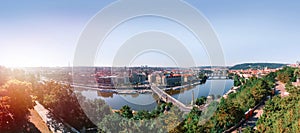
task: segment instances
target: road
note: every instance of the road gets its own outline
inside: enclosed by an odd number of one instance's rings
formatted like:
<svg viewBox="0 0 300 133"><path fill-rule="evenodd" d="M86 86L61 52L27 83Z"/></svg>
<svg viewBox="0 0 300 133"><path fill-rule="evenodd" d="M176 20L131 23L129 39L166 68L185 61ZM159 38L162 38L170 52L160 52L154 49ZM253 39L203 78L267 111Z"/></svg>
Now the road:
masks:
<svg viewBox="0 0 300 133"><path fill-rule="evenodd" d="M37 110L31 109L30 108L30 113L29 120L33 125L34 123L34 126L40 131L38 132L45 133L51 133L51 132L46 124L39 115L36 111Z"/></svg>
<svg viewBox="0 0 300 133"><path fill-rule="evenodd" d="M285 86L285 84L279 81L277 81L276 84L277 84L275 88L275 90L279 92L281 97L285 97L289 95L290 94L286 91Z"/></svg>
<svg viewBox="0 0 300 133"><path fill-rule="evenodd" d="M71 132L69 128L63 124L60 120L55 118L51 115L50 111L43 107L40 103L36 101L36 106L35 104L34 109L39 115L46 124L47 122L47 125L52 132L57 133L67 133Z"/></svg>

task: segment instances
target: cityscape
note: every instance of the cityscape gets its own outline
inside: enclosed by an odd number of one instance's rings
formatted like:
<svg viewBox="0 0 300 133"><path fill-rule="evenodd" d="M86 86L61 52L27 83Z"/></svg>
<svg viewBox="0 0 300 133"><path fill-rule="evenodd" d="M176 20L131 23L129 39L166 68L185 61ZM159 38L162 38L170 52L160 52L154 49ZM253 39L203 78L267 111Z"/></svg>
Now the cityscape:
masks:
<svg viewBox="0 0 300 133"><path fill-rule="evenodd" d="M293 64L259 63L253 63L253 66L246 64L224 67L195 67L191 68L151 67L144 66L138 67L73 67L27 67L22 69L1 67L2 81L7 81L8 83L2 82L3 86L1 93L1 110L2 108L1 121L10 119L4 113L10 108L5 106L6 95L9 95L9 90L4 90L11 85L23 86L26 82L32 86L30 91L31 95L37 95L30 98L36 102L30 110L31 116L33 111L37 111L36 115L47 129L38 129L39 131L56 132L97 132L101 131L92 123L101 121L113 113L118 114L127 119L155 119L159 113L154 117L152 113L156 111L158 105L163 114L167 115L175 109L188 117L192 117L190 112L204 112L212 108L211 106L227 99L234 99L233 95L242 95L244 86L247 89L249 83L258 80L258 85L263 85L259 82L265 82L265 84L269 91L256 92L249 97L257 95L261 100L252 104L242 112L238 122L225 130L225 132L234 132L251 130L260 131L263 125L258 123L263 115L267 101L278 95L282 97L289 97L290 93L299 93L297 89L290 92L287 90L289 86L300 86L300 75L298 74L300 69L300 62ZM78 125L71 122L69 117L74 121L71 116L65 118L56 105L48 105L47 98L52 95L55 98L59 98L62 92L68 90L85 97L89 99L102 99L99 104L104 104L100 112L92 112L101 115L100 120L90 120L88 112L85 121L90 121ZM225 85L225 89L220 92L212 93L213 84L218 84ZM78 103L72 106L85 107L80 104L93 104L91 103L81 103L81 99L77 96ZM179 125L174 126L171 132L175 130L180 130L180 121L177 121ZM28 125L29 132L36 132ZM70 97L71 95L67 93L62 98ZM109 127L109 123L99 122L102 124ZM235 69L241 65L246 68ZM53 95L51 91L60 91ZM147 117L144 111L150 111ZM286 73L294 74L291 78ZM96 108L89 106L89 110ZM274 86L269 88L267 84ZM204 118L198 117L199 121ZM45 87L46 90L39 90ZM131 104L126 104L126 102L131 102ZM83 124L85 128L80 128ZM117 130L123 128L119 126ZM285 81L289 84L284 85ZM256 68L254 64L260 67ZM248 101L242 104L248 104ZM30 119L33 122L38 121ZM208 119L203 121L212 121ZM218 130L224 130L224 127ZM260 94L255 93L264 93L264 95ZM213 115L209 117L217 117ZM138 102L135 100L142 100ZM14 79L13 81L8 79ZM187 121L183 119L181 121ZM132 130L138 130L133 128Z"/></svg>
<svg viewBox="0 0 300 133"><path fill-rule="evenodd" d="M133 0L107 1L47 1L41 2L31 0L24 2L2 1L0 5L0 30L0 133L187 133L300 133L300 127L300 42L298 38L300 18L298 14L300 8L300 2L294 1L288 2L267 0L246 2L236 1L202 1L190 0L182 1L160 0L146 1Z"/></svg>

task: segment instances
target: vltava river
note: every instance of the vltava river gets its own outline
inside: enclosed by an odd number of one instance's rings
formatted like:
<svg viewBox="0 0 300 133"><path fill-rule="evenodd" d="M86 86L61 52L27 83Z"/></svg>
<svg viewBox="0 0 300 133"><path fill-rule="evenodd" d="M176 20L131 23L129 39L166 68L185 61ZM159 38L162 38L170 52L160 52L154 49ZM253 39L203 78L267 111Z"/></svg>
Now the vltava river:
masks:
<svg viewBox="0 0 300 133"><path fill-rule="evenodd" d="M104 100L112 109L119 109L123 106L126 105L130 106L133 110L152 110L156 107L158 98L156 96L150 93L148 94L120 94L104 93L94 90L84 90L86 91L82 91L82 95L90 99L100 98ZM168 91L168 93L172 95L172 96L186 105L191 103L193 95L193 91L194 93L194 98L196 99L202 96L214 95L216 97L221 96L227 92L228 90L232 88L233 84L233 80L206 80L208 81L204 84L198 85L187 88L182 89L179 91Z"/></svg>

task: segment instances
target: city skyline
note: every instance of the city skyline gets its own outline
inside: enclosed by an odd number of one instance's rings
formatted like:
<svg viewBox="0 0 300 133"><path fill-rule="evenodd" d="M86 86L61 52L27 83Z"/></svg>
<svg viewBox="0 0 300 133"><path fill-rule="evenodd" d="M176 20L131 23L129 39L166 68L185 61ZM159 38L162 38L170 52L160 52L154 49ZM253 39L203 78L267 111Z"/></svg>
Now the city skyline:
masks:
<svg viewBox="0 0 300 133"><path fill-rule="evenodd" d="M20 2L18 5L13 2L5 1L1 2L0 7L0 17L4 19L0 23L1 33L0 46L0 65L11 67L43 67L68 66L72 63L77 41L82 31L91 18L104 7L114 1L91 1L87 3L79 1L75 1L71 3L68 1L55 1L41 2L32 0L32 2ZM225 61L227 66L232 66L236 64L258 62L281 63L295 63L300 57L298 52L300 40L297 37L300 30L299 24L300 18L298 14L300 2L296 1L291 2L277 1L250 2L248 3L236 1L224 2L206 1L197 1L187 0L187 2L199 10L208 20L211 24L219 38L224 54ZM118 29L116 30L115 38L123 38L120 34L126 27L135 30L147 29L150 24L159 30L169 31L169 33L184 32L178 25L171 24L167 21L156 18L149 18L149 17L128 22ZM150 66L155 65L170 66L175 64L170 58L153 53L135 59L132 65L135 66L146 65ZM196 64L199 66L209 66L209 60L201 43L195 47L190 45L192 40L186 33L187 42L185 43L195 58L197 59ZM115 44L113 40L104 47L104 57L111 57L118 48L121 44ZM95 66L110 66L111 61L103 59L95 61ZM133 33L128 32L125 36L129 36ZM142 23L136 27L135 23Z"/></svg>

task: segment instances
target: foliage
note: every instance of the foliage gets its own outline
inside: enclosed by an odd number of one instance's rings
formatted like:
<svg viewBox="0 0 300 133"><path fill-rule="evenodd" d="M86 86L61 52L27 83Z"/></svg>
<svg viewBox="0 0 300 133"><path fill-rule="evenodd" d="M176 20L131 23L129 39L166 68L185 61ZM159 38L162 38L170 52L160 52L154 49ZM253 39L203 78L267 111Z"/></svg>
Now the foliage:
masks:
<svg viewBox="0 0 300 133"><path fill-rule="evenodd" d="M160 104L162 105L158 105L156 109L150 112L146 111L139 111L131 117L127 117L132 115L127 111L131 111L130 107L126 106L123 106L119 114L106 115L100 123L98 123L98 128L99 128L101 132L133 132L131 133L138 132L159 132L157 133L163 132L172 131L170 130L176 131L176 128L180 123L183 119L181 118L182 114L177 107L173 107L168 111L165 110L167 106L171 106L166 104ZM159 112L159 115L155 114ZM122 113L126 112L125 114Z"/></svg>
<svg viewBox="0 0 300 133"><path fill-rule="evenodd" d="M299 68L294 71L294 76L299 79L300 79L300 69Z"/></svg>
<svg viewBox="0 0 300 133"><path fill-rule="evenodd" d="M33 102L29 93L31 89L31 84L27 82L22 82L18 80L9 80L1 87L0 92L0 130L3 131L15 130L15 128L19 128L24 126L24 125L28 120L29 110L27 109L32 109L33 107Z"/></svg>
<svg viewBox="0 0 300 133"><path fill-rule="evenodd" d="M253 133L253 131L251 127L249 126L242 130L243 133Z"/></svg>
<svg viewBox="0 0 300 133"><path fill-rule="evenodd" d="M111 115L112 113L111 108L106 104L104 100L100 99L91 100L89 99L84 99L86 98L82 96L78 94L77 93L80 104L85 113L89 118L91 122L95 123L99 123L106 115Z"/></svg>
<svg viewBox="0 0 300 133"><path fill-rule="evenodd" d="M195 112L195 110L191 111L187 116L181 128L183 132L223 132L231 127L235 125L244 118L244 113L250 109L248 108L252 108L262 100L267 97L270 93L273 81L269 81L269 77L267 78L252 78L245 80L243 85L241 85L239 90L235 93L230 94L226 99L224 98L221 99L217 109L209 120L204 123L201 117L206 112ZM239 79L239 81L241 80L243 79Z"/></svg>
<svg viewBox="0 0 300 133"><path fill-rule="evenodd" d="M85 114L85 113L82 109L78 101L73 89L70 85L64 85L53 81L49 81L39 85L39 88L34 88L34 93L37 97L37 98L40 102L40 103L50 110L56 116L62 118L63 120L79 130L83 128L84 127L95 127L95 126L89 119ZM86 99L82 99L79 101L83 101ZM88 104L92 104L93 106L93 103L85 103ZM92 106L90 105L85 105L88 106Z"/></svg>
<svg viewBox="0 0 300 133"><path fill-rule="evenodd" d="M201 97L196 99L196 100L195 104L199 106L205 103L207 99L207 98L203 96Z"/></svg>
<svg viewBox="0 0 300 133"><path fill-rule="evenodd" d="M284 83L291 82L295 82L296 80L296 75L295 77L294 73L296 69L291 67L284 67L284 68L278 71L277 74L277 79L282 82Z"/></svg>
<svg viewBox="0 0 300 133"><path fill-rule="evenodd" d="M280 75L284 75L289 78L285 79L284 77L284 82L287 82L286 86L286 90L290 93L289 96L285 97L276 96L273 98L267 101L264 110L262 117L258 120L257 125L257 132L265 132L269 133L276 132L300 132L300 88L296 87L291 84L292 80L291 76L293 68L285 68L277 73Z"/></svg>
<svg viewBox="0 0 300 133"><path fill-rule="evenodd" d="M209 122L208 126L212 132L222 132L227 129L233 126L239 122L244 116L244 113L242 109L238 105L234 105L234 103L227 99L223 99L220 104L217 110L214 115Z"/></svg>
<svg viewBox="0 0 300 133"><path fill-rule="evenodd" d="M120 113L122 117L127 118L129 119L133 117L133 114L131 108L127 105L124 106L120 109Z"/></svg>
<svg viewBox="0 0 300 133"><path fill-rule="evenodd" d="M268 84L274 85L276 81L277 73L276 72L272 72L270 73L264 77L265 81L268 81L270 83ZM274 86L273 85L273 87L274 87Z"/></svg>
<svg viewBox="0 0 300 133"><path fill-rule="evenodd" d="M193 108L189 114L187 116L185 121L184 122L184 129L186 129L185 132L192 133L197 131L198 124L201 113L202 112L197 109L197 108Z"/></svg>
<svg viewBox="0 0 300 133"><path fill-rule="evenodd" d="M267 68L273 69L280 68L286 65L286 64L270 63L245 63L243 64L239 64L234 66L229 69L232 70L239 70L244 69L242 70L251 69L264 69L265 67L269 67Z"/></svg>
<svg viewBox="0 0 300 133"><path fill-rule="evenodd" d="M238 75L234 75L234 79L233 77L234 81L234 86L240 86L242 84L239 76Z"/></svg>

